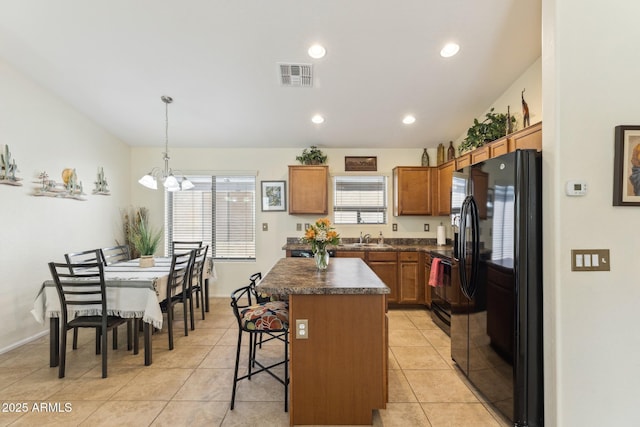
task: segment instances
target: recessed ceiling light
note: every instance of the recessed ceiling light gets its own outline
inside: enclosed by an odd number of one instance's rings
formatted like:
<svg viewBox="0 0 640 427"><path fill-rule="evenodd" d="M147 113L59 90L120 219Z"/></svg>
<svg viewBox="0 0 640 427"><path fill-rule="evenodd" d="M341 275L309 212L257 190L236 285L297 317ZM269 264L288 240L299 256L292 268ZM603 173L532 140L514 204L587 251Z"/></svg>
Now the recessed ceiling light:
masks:
<svg viewBox="0 0 640 427"><path fill-rule="evenodd" d="M308 50L308 52L309 56L315 59L319 59L325 56L326 52L326 50L322 45L316 44L311 46Z"/></svg>
<svg viewBox="0 0 640 427"><path fill-rule="evenodd" d="M324 122L325 119L324 118L322 115L317 114L312 117L311 121L316 124L320 124Z"/></svg>
<svg viewBox="0 0 640 427"><path fill-rule="evenodd" d="M446 58L451 57L458 53L460 47L458 44L454 43L449 43L444 46L440 52L441 56Z"/></svg>
<svg viewBox="0 0 640 427"><path fill-rule="evenodd" d="M416 120L416 118L412 115L408 115L404 117L402 121L405 124L413 124Z"/></svg>

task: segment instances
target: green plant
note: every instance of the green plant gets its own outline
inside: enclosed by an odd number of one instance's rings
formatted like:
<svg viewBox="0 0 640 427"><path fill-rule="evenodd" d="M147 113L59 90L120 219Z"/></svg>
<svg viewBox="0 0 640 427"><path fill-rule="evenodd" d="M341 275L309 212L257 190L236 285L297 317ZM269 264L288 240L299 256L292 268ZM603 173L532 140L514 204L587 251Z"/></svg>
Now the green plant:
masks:
<svg viewBox="0 0 640 427"><path fill-rule="evenodd" d="M296 160L302 164L309 165L316 165L323 164L327 161L327 156L323 154L323 152L315 146L312 146L308 149L304 149L301 155L296 157Z"/></svg>
<svg viewBox="0 0 640 427"><path fill-rule="evenodd" d="M486 112L485 119L481 122L475 117L473 124L467 131L467 136L459 146L458 149L460 153L464 152L470 149L474 149L483 145L487 142L493 141L507 135L508 121L515 123L515 118L503 113L494 113L494 108L491 108L487 114Z"/></svg>
<svg viewBox="0 0 640 427"><path fill-rule="evenodd" d="M154 230L150 227L148 217L148 210L145 208L137 208L135 209L122 211L123 224L123 228L125 239L125 244L129 245L132 258L136 258L145 255L153 255L156 251L162 236L161 230Z"/></svg>

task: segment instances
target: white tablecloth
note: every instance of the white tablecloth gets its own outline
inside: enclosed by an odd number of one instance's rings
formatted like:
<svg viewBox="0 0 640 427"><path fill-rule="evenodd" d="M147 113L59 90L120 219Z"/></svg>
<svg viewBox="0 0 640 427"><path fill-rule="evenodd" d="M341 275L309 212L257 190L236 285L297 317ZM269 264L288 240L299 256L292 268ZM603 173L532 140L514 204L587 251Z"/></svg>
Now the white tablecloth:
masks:
<svg viewBox="0 0 640 427"><path fill-rule="evenodd" d="M167 282L171 264L171 258L155 258L155 267L141 268L137 259L118 263L105 267L105 281L107 289L107 300L108 314L128 318L141 318L145 322L152 324L155 328L162 329L163 317L159 302L165 299ZM60 317L60 303L56 288L53 280L46 280L35 299L33 308L31 312L35 319L44 325L46 318ZM215 279L216 275L212 258L207 258L204 271L204 279ZM77 307L76 314L100 314L83 311L82 307Z"/></svg>

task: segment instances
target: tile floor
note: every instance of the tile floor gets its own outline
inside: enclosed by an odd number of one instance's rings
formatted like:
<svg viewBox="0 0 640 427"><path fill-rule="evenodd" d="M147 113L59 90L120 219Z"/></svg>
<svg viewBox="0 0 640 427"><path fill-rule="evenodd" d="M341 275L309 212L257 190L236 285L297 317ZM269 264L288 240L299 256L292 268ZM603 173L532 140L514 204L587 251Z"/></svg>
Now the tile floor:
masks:
<svg viewBox="0 0 640 427"><path fill-rule="evenodd" d="M66 379L57 379L57 368L48 367L48 336L0 355L0 426L33 426L37 425L84 426L289 426L289 416L283 410L283 387L266 374L258 375L251 382L243 381L238 386L235 410L229 411L237 329L227 298L211 298L211 311L205 320L198 320L195 331L183 337L181 320L175 322L176 348L168 352L166 329L153 337L153 366L144 367L143 352L136 356L126 350L125 333L122 327L118 351L109 349L108 378L101 379L100 357L94 354L94 334L88 331L81 331L79 350L68 351ZM486 406L454 367L449 355L449 339L431 320L426 309L389 310L389 402L386 409L374 412L374 426L449 426L508 426L506 422ZM279 346L261 350L267 355L280 355ZM27 407L27 412L16 412L23 407Z"/></svg>

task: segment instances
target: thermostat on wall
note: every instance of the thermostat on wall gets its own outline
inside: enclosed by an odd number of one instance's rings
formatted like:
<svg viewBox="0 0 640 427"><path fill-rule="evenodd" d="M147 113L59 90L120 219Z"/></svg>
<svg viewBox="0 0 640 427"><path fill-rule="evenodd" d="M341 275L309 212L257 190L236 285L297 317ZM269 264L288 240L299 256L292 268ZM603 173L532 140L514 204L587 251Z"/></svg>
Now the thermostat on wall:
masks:
<svg viewBox="0 0 640 427"><path fill-rule="evenodd" d="M582 196L586 195L587 190L587 186L585 181L577 180L569 180L566 184L566 194L569 196Z"/></svg>

